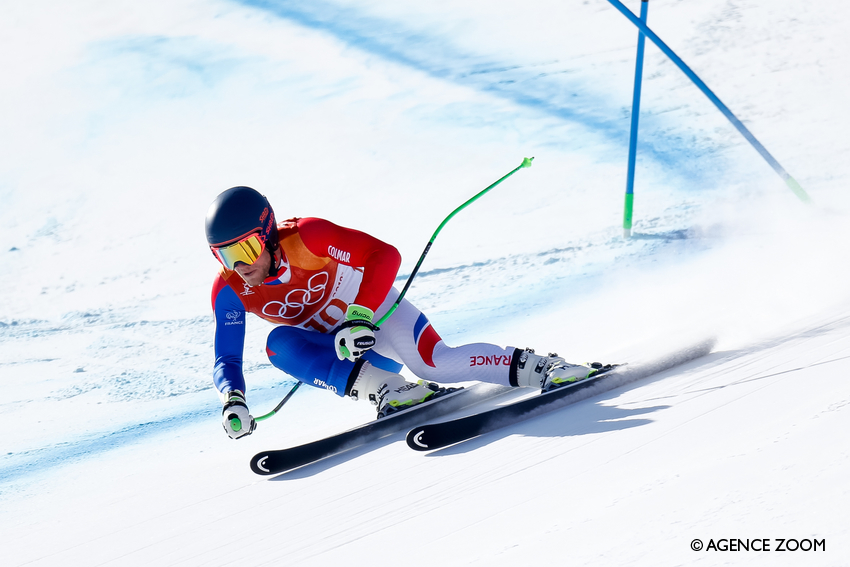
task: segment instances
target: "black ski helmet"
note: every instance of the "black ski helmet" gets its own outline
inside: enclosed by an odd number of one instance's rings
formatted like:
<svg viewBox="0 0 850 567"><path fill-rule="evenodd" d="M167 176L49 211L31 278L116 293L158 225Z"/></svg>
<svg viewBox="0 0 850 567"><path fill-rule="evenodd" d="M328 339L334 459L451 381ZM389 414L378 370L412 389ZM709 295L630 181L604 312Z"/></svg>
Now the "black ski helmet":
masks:
<svg viewBox="0 0 850 567"><path fill-rule="evenodd" d="M218 195L208 209L205 225L208 244L212 247L220 247L237 241L254 232L258 232L266 247L273 254L278 247L278 231L272 207L264 196L252 188L244 186L237 186L229 189Z"/></svg>

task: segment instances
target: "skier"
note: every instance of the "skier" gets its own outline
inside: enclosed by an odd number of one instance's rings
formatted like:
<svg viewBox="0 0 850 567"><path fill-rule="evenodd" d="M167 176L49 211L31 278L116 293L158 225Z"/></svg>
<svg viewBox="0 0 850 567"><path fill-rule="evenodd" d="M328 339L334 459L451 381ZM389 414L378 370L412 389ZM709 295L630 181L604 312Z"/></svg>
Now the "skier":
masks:
<svg viewBox="0 0 850 567"><path fill-rule="evenodd" d="M278 325L268 335L266 350L272 365L303 382L353 399L367 399L376 405L379 417L422 403L446 391L431 381L449 382L476 381L546 390L586 378L597 371L589 366L569 364L556 355L540 356L532 350L478 343L449 348L423 314L406 299L379 328L373 323L390 310L400 293L392 286L402 259L396 248L369 235L319 218L294 218L278 223L266 197L250 187L238 186L224 191L212 202L206 217L206 238L213 254L222 265L212 288L212 305L216 320L214 380L223 404L223 427L234 440L250 434L256 425L246 405L246 386L242 370L246 311ZM404 364L420 381L411 383L399 374Z"/></svg>

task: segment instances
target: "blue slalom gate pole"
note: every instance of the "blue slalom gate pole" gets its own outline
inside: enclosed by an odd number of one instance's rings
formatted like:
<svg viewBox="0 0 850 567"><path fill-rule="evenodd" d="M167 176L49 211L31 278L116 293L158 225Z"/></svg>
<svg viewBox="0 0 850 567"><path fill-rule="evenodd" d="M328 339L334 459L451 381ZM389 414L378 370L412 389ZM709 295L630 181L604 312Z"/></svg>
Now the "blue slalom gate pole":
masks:
<svg viewBox="0 0 850 567"><path fill-rule="evenodd" d="M810 202L811 198L800 185L778 162L744 125L690 68L643 22L618 0L607 0L627 18L686 74L692 81L709 99L757 151L783 180L792 191L804 202Z"/></svg>
<svg viewBox="0 0 850 567"><path fill-rule="evenodd" d="M625 199L623 228L625 238L629 238L631 234L633 212L634 190L634 183L638 130L644 54L645 48L645 36L643 32L639 31L636 60L635 79L632 108L627 180ZM648 0L642 0L641 7L640 19L645 25L648 15Z"/></svg>

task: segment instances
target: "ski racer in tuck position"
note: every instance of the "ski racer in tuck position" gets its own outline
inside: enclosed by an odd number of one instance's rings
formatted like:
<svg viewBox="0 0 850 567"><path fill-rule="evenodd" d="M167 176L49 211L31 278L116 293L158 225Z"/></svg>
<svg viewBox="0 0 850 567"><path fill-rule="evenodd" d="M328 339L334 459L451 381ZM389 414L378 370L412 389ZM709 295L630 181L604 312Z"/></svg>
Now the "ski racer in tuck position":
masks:
<svg viewBox="0 0 850 567"><path fill-rule="evenodd" d="M353 399L366 399L376 405L379 417L428 401L446 390L431 381L446 383L474 381L547 390L588 377L597 371L589 366L570 364L555 355L541 356L532 350L478 343L449 348L423 314L404 298L394 313L378 328L372 323L388 312L400 294L393 286L402 259L396 248L367 234L317 218L293 218L277 224L272 207L265 197L250 187L233 187L218 195L209 208L206 219L206 237L212 253L222 265L212 287L212 305L216 321L214 380L223 404L223 427L231 439L249 435L257 425L246 406L246 385L242 370L246 315L247 311L277 325L268 336L266 348L271 364L300 381ZM419 380L410 383L399 373L405 365Z"/></svg>

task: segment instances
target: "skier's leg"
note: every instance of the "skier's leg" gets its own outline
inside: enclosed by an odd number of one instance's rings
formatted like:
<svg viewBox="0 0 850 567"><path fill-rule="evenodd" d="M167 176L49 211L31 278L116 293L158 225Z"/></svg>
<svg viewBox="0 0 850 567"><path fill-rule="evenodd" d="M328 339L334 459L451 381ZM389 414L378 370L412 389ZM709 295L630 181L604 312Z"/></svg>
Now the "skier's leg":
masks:
<svg viewBox="0 0 850 567"><path fill-rule="evenodd" d="M409 383L398 372L403 368L401 364L373 350L367 352L356 362L338 359L333 348L334 334L324 334L293 327L280 326L270 333L267 343L267 353L273 365L305 383L318 387L322 387L339 395L368 400L376 405L379 417L423 402L433 397L437 392L426 384Z"/></svg>
<svg viewBox="0 0 850 567"><path fill-rule="evenodd" d="M376 334L377 344L373 350L400 360L418 377L443 383L470 381L479 381L511 386L511 362L517 349L485 343L476 343L453 347L447 346L425 316L418 309L405 299ZM381 317L395 301L399 292L393 288L376 315Z"/></svg>
<svg viewBox="0 0 850 567"><path fill-rule="evenodd" d="M333 345L334 334L324 334L295 327L279 326L270 333L267 342L267 352L271 364L302 382L331 391L341 396L346 396L346 390L357 376L354 375L355 363L347 360L340 360L336 357ZM362 357L376 367L389 372L398 372L403 367L399 363L376 352L368 352Z"/></svg>
<svg viewBox="0 0 850 567"><path fill-rule="evenodd" d="M447 383L475 380L509 386L532 387L548 390L592 376L597 370L586 365L571 364L554 354L543 356L534 353L534 349L521 349L484 343L475 343L453 347L447 346L425 316L407 300L403 300L393 314L382 326L376 335L378 342L376 350L403 362L419 378ZM393 289L379 310L378 315L382 316L395 301L398 296L397 290Z"/></svg>

